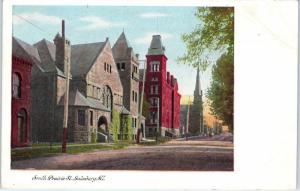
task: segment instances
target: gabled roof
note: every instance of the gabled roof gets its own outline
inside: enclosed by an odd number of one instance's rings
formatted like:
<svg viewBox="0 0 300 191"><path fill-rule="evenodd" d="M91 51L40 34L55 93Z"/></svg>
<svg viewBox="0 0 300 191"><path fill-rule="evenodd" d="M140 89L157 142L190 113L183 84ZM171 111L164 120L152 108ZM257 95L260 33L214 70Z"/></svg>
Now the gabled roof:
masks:
<svg viewBox="0 0 300 191"><path fill-rule="evenodd" d="M148 54L146 55L164 55L165 53L165 48L162 43L161 38L161 36L159 35L153 35L152 38L150 46L148 49Z"/></svg>
<svg viewBox="0 0 300 191"><path fill-rule="evenodd" d="M38 51L39 50L43 48L46 52L47 51L49 58L50 59L54 62L55 61L56 47L57 46L53 45L55 44L45 39L42 39L42 40L34 44L33 46L37 47Z"/></svg>
<svg viewBox="0 0 300 191"><path fill-rule="evenodd" d="M125 31L123 31L117 40L114 46L115 48L116 45L119 46L121 45L125 47L126 48L130 48L131 47L128 41L124 32Z"/></svg>
<svg viewBox="0 0 300 191"><path fill-rule="evenodd" d="M39 54L36 48L29 44L15 37L12 37L12 54L21 58L29 62L33 62L36 64L41 62L39 55Z"/></svg>
<svg viewBox="0 0 300 191"><path fill-rule="evenodd" d="M89 97L86 98L77 88L75 91L70 91L69 96L69 104L70 106L74 106L87 107L97 109L104 111L111 111L105 107L100 101ZM64 103L64 96L62 96L59 102L59 105L63 105Z"/></svg>
<svg viewBox="0 0 300 191"><path fill-rule="evenodd" d="M129 110L124 107L126 106L122 106L120 114L121 113L123 115L131 115L130 111Z"/></svg>
<svg viewBox="0 0 300 191"><path fill-rule="evenodd" d="M55 62L55 57L56 51L55 53L56 48L54 44L44 39L38 42L33 45L38 51L40 58L41 62L40 64L42 68L46 71L52 71L50 72L56 71L59 73L64 74L56 67Z"/></svg>
<svg viewBox="0 0 300 191"><path fill-rule="evenodd" d="M73 77L80 76L85 76L88 72L94 63L99 54L101 53L106 43L107 42L99 42L95 43L82 44L72 45L71 48L71 73Z"/></svg>

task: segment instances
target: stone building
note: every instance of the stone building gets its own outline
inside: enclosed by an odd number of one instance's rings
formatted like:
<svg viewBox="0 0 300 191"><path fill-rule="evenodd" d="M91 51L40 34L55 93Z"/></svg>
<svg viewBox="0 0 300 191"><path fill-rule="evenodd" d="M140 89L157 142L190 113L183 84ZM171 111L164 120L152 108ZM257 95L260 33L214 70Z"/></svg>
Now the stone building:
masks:
<svg viewBox="0 0 300 191"><path fill-rule="evenodd" d="M31 97L32 105L31 103L32 118L31 116L32 141L37 142L60 142L62 138L63 122L63 110L64 96L66 92L66 64L70 64L71 72L69 96L68 129L68 141L84 143L91 142L92 137L96 137L99 142L109 138L109 125L112 119L112 111L115 110L122 115L128 115L129 113L123 105L123 89L108 38L104 42L100 42L84 44L71 45L70 41L65 37L63 29L62 35L57 34L54 39L54 43L48 41L44 39L31 46L30 44L25 48L33 50L27 54L34 59L36 63L33 68L31 78Z"/></svg>
<svg viewBox="0 0 300 191"><path fill-rule="evenodd" d="M132 126L135 130L134 129L134 133L136 133L137 126L139 100L139 66L138 55L135 55L133 49L128 42L124 32L123 31L112 48L113 54L117 67L122 84L123 88L123 104L126 109L130 112L132 119Z"/></svg>
<svg viewBox="0 0 300 191"><path fill-rule="evenodd" d="M31 115L30 110L30 82L31 70L32 66L35 62L34 57L31 57L30 54L36 54L35 49L31 49L30 45L18 39L14 38L12 40L12 111L11 109L12 114L11 143L11 148L28 146L30 142L30 119Z"/></svg>
<svg viewBox="0 0 300 191"><path fill-rule="evenodd" d="M150 116L146 117L146 132L147 136L154 136L158 132L162 136L179 136L180 118L180 98L181 96L178 91L178 83L176 78L167 71L167 58L165 54L165 48L162 44L161 37L160 35L153 35L151 43L146 56L147 62L145 88L145 93L147 101L150 103ZM143 76L141 74L141 81Z"/></svg>
<svg viewBox="0 0 300 191"><path fill-rule="evenodd" d="M206 133L207 135L207 132L204 132L203 115L203 109L202 94L199 70L199 67L197 70L196 82L195 85L194 96L193 105L191 106L190 115L190 125L189 130L188 128L189 133L196 134L202 134Z"/></svg>

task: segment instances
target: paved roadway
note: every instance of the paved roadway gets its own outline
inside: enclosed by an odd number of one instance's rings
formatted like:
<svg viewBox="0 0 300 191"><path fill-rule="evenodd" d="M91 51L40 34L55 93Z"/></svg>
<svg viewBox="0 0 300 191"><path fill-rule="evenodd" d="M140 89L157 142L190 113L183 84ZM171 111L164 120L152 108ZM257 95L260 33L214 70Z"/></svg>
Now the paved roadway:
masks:
<svg viewBox="0 0 300 191"><path fill-rule="evenodd" d="M233 171L233 150L232 135L226 134L213 137L214 138L194 138L187 141L184 139L173 140L167 143L153 146L133 146L120 150L97 151L73 155L69 154L64 154L56 156L38 158L12 162L12 169L54 169L75 170L80 169L103 170L163 170L204 171Z"/></svg>

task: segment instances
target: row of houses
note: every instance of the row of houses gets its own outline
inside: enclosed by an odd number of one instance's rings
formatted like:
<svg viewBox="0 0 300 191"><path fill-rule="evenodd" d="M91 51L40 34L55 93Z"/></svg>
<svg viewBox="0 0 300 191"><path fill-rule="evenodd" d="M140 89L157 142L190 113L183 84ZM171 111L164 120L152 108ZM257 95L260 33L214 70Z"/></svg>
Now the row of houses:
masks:
<svg viewBox="0 0 300 191"><path fill-rule="evenodd" d="M144 116L145 121L138 125L139 113L140 96L144 77L139 74L140 62L138 56L128 42L124 32L122 32L115 44L112 47L108 38L101 42L71 45L71 41L65 36L63 20L62 29L62 34L57 33L52 42L44 39L32 45L25 42L15 37L12 40L12 136L12 147L26 146L31 142L61 142L63 134L64 100L66 93L66 85L68 68L70 68L70 80L68 102L68 142L87 143L92 142L92 135L96 136L97 141L101 142L110 137L109 127L113 119L113 110L120 115L121 122L126 116L132 117L132 126L135 138L139 128L144 135L151 136L153 120L156 116L155 124L165 129L169 129L172 134L179 128L180 98L177 81L174 77L166 73L166 56L159 50L163 48L160 35L154 35L147 55L147 67L144 87L146 101L152 103L153 98L168 101L161 101L159 117L156 113L157 109L150 107L150 116ZM153 85L160 88L156 91L151 90ZM161 136L167 135L164 131ZM152 70L155 64L156 69Z"/></svg>

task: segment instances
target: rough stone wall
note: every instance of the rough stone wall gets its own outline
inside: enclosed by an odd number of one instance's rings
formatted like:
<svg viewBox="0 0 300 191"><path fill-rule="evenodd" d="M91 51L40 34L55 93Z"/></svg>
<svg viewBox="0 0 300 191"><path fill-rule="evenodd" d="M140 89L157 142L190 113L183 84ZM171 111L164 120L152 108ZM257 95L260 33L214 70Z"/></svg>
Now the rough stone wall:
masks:
<svg viewBox="0 0 300 191"><path fill-rule="evenodd" d="M90 71L88 73L86 79L88 84L91 83L98 84L102 86L108 86L110 87L112 91L113 97L114 108L120 111L123 104L123 89L122 84L120 80L119 74L113 57L111 48L109 43L107 43L103 49L102 53L99 56L96 60ZM111 67L111 73L107 71L104 70L104 65L105 63L110 65Z"/></svg>
<svg viewBox="0 0 300 191"><path fill-rule="evenodd" d="M123 89L123 103L126 108L131 112L132 116L136 118L138 116L139 90L139 72L138 68L140 64L131 57L131 52L127 52L129 53L125 57L119 58L115 58L116 63L120 63L120 67L122 63L125 63L125 70L119 69L119 75L122 83ZM133 100L133 91L137 93L137 101ZM133 66L137 67L137 71L135 74L134 69L134 67Z"/></svg>
<svg viewBox="0 0 300 191"><path fill-rule="evenodd" d="M34 142L45 142L54 141L55 136L57 133L55 132L57 127L55 127L56 119L55 120L56 100L56 74L52 73L44 73L35 67L32 69L36 70L31 77L31 99L32 103L31 108L32 114L31 123L33 139Z"/></svg>

